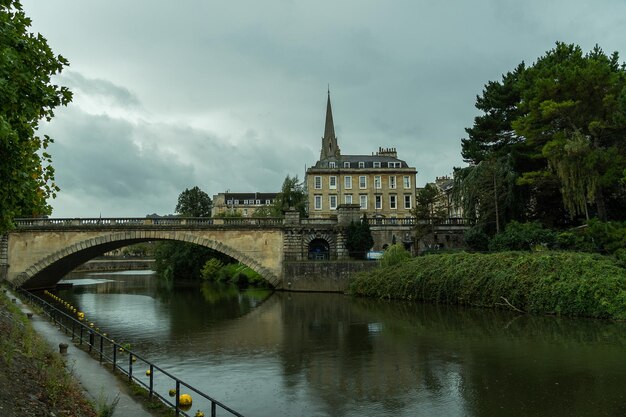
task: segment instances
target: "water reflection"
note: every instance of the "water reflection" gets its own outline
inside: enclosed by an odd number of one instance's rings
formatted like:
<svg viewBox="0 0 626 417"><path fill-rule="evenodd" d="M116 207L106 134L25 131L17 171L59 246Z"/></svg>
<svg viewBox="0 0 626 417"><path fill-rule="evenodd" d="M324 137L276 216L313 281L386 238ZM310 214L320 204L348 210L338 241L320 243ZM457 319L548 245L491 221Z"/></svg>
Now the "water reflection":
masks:
<svg viewBox="0 0 626 417"><path fill-rule="evenodd" d="M246 415L254 416L299 415L357 416L366 415L399 416L427 415L454 416L515 416L626 415L626 400L622 389L626 384L626 362L622 359L626 346L626 323L524 316L504 312L357 299L335 294L271 293L264 291L239 292L236 288L207 286L169 291L159 287L153 277L124 278L114 274L105 278L115 281L73 288L62 296L83 307L89 316L154 361Z"/></svg>

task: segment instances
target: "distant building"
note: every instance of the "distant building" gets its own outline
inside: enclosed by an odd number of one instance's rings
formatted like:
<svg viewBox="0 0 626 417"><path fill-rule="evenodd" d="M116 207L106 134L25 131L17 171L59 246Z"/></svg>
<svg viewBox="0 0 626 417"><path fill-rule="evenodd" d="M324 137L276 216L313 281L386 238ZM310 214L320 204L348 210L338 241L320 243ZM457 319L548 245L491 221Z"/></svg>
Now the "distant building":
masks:
<svg viewBox="0 0 626 417"><path fill-rule="evenodd" d="M335 134L330 98L328 93L325 127L319 161L306 172L306 184L308 195L308 213L310 218L321 218L333 215L339 204L359 204L361 211L371 217L401 218L410 217L415 201L415 183L416 169L397 157L396 148L381 148L371 155L342 155Z"/></svg>
<svg viewBox="0 0 626 417"><path fill-rule="evenodd" d="M454 179L448 176L443 176L439 177L436 177L435 181L430 184L435 186L439 194L436 203L436 208L444 212L448 218L463 218L463 213L462 208L457 204L455 202L453 198ZM423 188L417 188L418 193Z"/></svg>
<svg viewBox="0 0 626 417"><path fill-rule="evenodd" d="M243 217L254 217L255 213L259 208L272 205L276 199L277 193L231 193L227 192L214 195L212 201L213 205L212 210L212 217L228 215L239 215Z"/></svg>

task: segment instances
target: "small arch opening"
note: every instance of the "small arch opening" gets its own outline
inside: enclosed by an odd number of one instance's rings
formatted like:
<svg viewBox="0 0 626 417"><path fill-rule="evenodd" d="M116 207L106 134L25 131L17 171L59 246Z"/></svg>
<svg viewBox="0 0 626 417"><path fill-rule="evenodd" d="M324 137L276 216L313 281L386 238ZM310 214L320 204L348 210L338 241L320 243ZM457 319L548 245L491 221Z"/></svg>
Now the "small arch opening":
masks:
<svg viewBox="0 0 626 417"><path fill-rule="evenodd" d="M328 260L330 257L330 247L329 243L325 240L320 238L316 238L311 241L308 246L308 260Z"/></svg>

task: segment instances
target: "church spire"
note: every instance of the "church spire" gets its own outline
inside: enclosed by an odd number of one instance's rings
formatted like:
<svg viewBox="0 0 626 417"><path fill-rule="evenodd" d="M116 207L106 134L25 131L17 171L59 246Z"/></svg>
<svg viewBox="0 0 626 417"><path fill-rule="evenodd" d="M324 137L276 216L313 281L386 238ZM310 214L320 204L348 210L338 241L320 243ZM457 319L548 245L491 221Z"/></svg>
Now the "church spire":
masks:
<svg viewBox="0 0 626 417"><path fill-rule="evenodd" d="M331 157L338 157L340 154L340 150L337 143L337 139L335 133L330 97L330 92L328 88L328 93L326 115L324 135L322 139L322 147L320 157L320 159L325 159Z"/></svg>

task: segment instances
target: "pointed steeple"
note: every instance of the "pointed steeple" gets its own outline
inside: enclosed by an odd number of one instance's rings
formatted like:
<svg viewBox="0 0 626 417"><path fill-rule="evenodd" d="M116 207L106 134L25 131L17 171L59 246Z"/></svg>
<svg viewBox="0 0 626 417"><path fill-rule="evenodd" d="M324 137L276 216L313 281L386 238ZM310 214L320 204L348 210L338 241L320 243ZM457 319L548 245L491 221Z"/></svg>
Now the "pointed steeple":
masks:
<svg viewBox="0 0 626 417"><path fill-rule="evenodd" d="M322 147L320 156L320 160L322 160L331 157L338 157L340 154L340 150L337 143L337 139L335 135L334 124L332 114L332 110L330 98L330 93L328 88L328 93L326 115L324 134L322 141Z"/></svg>

